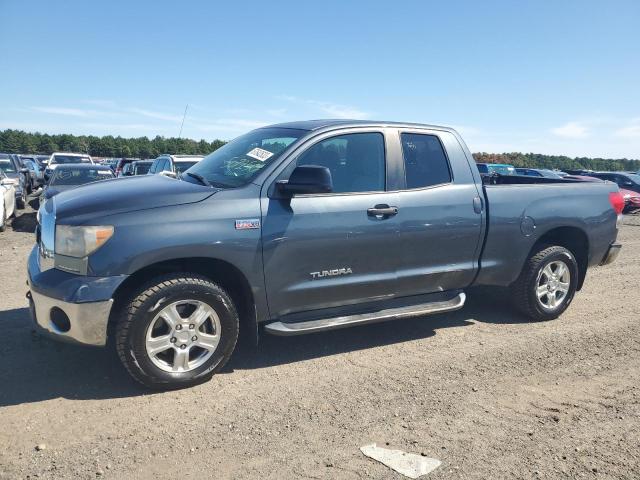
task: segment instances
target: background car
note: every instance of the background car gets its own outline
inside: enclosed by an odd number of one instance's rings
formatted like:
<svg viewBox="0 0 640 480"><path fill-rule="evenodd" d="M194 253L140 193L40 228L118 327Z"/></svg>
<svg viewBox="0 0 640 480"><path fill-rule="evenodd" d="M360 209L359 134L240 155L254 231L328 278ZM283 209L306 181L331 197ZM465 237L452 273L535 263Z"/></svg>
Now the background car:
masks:
<svg viewBox="0 0 640 480"><path fill-rule="evenodd" d="M57 152L51 155L44 173L45 182L48 182L49 179L54 170L60 165L67 164L94 164L92 157L86 154Z"/></svg>
<svg viewBox="0 0 640 480"><path fill-rule="evenodd" d="M123 176L123 172L126 165L138 160L140 160L137 158L122 158L117 160L117 161L114 172L117 178Z"/></svg>
<svg viewBox="0 0 640 480"><path fill-rule="evenodd" d="M15 206L16 200L15 189L13 181L7 177L5 173L0 169L0 233L6 229L7 220L15 215Z"/></svg>
<svg viewBox="0 0 640 480"><path fill-rule="evenodd" d="M622 194L625 201L625 207L622 213L632 213L640 210L640 193L634 191L621 188L620 193Z"/></svg>
<svg viewBox="0 0 640 480"><path fill-rule="evenodd" d="M481 175L484 174L489 175L493 174L506 175L516 175L516 170L512 165L504 164L481 163L477 163L478 169Z"/></svg>
<svg viewBox="0 0 640 480"><path fill-rule="evenodd" d="M103 164L109 166L115 173L115 170L119 161L119 159L117 159L109 158L104 161Z"/></svg>
<svg viewBox="0 0 640 480"><path fill-rule="evenodd" d="M22 167L16 155L0 153L0 169L13 184L15 192L15 198L16 206L19 210L25 208L27 200L27 175L29 175L29 169Z"/></svg>
<svg viewBox="0 0 640 480"><path fill-rule="evenodd" d="M564 177L564 179L571 180L581 181L594 182L601 182L605 181L598 178L597 178L585 175L577 175L569 174Z"/></svg>
<svg viewBox="0 0 640 480"><path fill-rule="evenodd" d="M622 189L628 190L640 193L640 175L631 173L619 172L592 172L587 175L597 178L614 182Z"/></svg>
<svg viewBox="0 0 640 480"><path fill-rule="evenodd" d="M517 175L531 176L538 177L553 178L558 179L568 176L565 172L558 172L546 169L522 168L516 168L515 170ZM563 175L559 174L562 173Z"/></svg>
<svg viewBox="0 0 640 480"><path fill-rule="evenodd" d="M127 176L146 175L148 172L153 162L152 160L139 160L130 163L126 165L123 171L123 176Z"/></svg>
<svg viewBox="0 0 640 480"><path fill-rule="evenodd" d="M124 164L124 165L118 177L130 176L133 175L133 163L135 162L131 162Z"/></svg>
<svg viewBox="0 0 640 480"><path fill-rule="evenodd" d="M41 203L63 191L69 190L85 184L101 180L114 179L115 175L108 166L91 164L64 164L57 167L43 191L40 198Z"/></svg>
<svg viewBox="0 0 640 480"><path fill-rule="evenodd" d="M594 172L593 170L583 169L564 169L564 172L570 175L574 175L585 176L590 174Z"/></svg>
<svg viewBox="0 0 640 480"><path fill-rule="evenodd" d="M29 169L30 184L30 188L28 188L29 193L44 184L44 171L39 165L37 161L33 157L29 157L21 156L23 166Z"/></svg>
<svg viewBox="0 0 640 480"><path fill-rule="evenodd" d="M175 178L204 158L203 156L191 155L170 155L166 154L160 156L154 160L147 174L161 174Z"/></svg>
<svg viewBox="0 0 640 480"><path fill-rule="evenodd" d="M33 155L39 165L43 171L46 167L46 165L49 159L50 159L50 155Z"/></svg>

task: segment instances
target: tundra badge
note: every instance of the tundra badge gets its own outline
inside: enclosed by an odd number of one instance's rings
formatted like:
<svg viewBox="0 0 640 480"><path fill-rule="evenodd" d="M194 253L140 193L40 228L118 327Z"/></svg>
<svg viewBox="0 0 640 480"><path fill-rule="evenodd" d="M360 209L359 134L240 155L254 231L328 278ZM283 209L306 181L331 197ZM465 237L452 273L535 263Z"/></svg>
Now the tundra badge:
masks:
<svg viewBox="0 0 640 480"><path fill-rule="evenodd" d="M351 267L341 268L329 270L325 270L317 272L311 272L312 279L317 279L330 276L348 275L353 273Z"/></svg>

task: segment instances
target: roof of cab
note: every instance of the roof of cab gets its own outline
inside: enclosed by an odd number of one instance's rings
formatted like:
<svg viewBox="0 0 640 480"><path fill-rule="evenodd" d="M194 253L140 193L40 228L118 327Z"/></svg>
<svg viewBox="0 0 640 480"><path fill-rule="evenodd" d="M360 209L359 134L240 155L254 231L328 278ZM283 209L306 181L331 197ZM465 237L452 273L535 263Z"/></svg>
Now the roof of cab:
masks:
<svg viewBox="0 0 640 480"><path fill-rule="evenodd" d="M311 131L324 128L339 127L346 127L379 126L426 128L443 130L454 132L452 128L448 127L433 125L414 123L386 121L363 120L341 119L315 119L317 120L296 121L270 125L261 128L287 128Z"/></svg>

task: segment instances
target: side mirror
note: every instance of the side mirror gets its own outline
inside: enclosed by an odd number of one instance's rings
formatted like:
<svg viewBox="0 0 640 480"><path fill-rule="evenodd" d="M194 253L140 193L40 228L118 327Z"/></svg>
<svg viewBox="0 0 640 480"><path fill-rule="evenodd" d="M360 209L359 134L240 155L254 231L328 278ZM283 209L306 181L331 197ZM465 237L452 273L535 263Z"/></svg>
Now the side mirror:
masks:
<svg viewBox="0 0 640 480"><path fill-rule="evenodd" d="M329 193L333 191L331 172L328 168L314 165L305 165L296 167L290 176L289 180L281 180L277 182L276 187L279 193L286 198L290 198L297 194Z"/></svg>
<svg viewBox="0 0 640 480"><path fill-rule="evenodd" d="M24 167L20 169L19 172L24 174L25 173L30 173L30 170L28 168Z"/></svg>
<svg viewBox="0 0 640 480"><path fill-rule="evenodd" d="M160 171L160 175L166 176L172 178L177 178L177 174L171 171L162 171L161 173Z"/></svg>
<svg viewBox="0 0 640 480"><path fill-rule="evenodd" d="M133 174L133 172L129 171L127 171L123 173L123 176L132 176Z"/></svg>

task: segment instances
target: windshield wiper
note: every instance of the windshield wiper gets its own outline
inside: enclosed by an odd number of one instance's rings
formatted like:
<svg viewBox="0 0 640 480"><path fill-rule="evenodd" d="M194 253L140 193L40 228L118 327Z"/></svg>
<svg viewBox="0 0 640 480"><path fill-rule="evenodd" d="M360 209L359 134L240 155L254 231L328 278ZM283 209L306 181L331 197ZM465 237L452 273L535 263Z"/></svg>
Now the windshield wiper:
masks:
<svg viewBox="0 0 640 480"><path fill-rule="evenodd" d="M210 187L214 187L213 186L206 178L199 174L190 172L184 172L188 175L194 178L199 181L202 185Z"/></svg>

